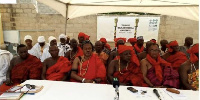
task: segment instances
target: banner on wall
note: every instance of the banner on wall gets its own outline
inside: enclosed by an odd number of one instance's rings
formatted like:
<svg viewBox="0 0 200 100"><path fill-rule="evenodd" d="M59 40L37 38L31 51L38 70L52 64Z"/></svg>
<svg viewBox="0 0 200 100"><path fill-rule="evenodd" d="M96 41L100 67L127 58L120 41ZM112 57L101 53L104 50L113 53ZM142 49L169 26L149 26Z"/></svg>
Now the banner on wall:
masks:
<svg viewBox="0 0 200 100"><path fill-rule="evenodd" d="M151 39L158 39L158 34L160 21L160 17L125 17L103 16L98 16L97 19L97 40L98 40L103 37L104 37L108 40L106 41L113 41L114 39L114 34L116 31L116 37L123 37L129 39L134 37L136 23L136 19L139 19L137 30L137 34L136 37L141 36L143 36L145 42L150 40Z"/></svg>

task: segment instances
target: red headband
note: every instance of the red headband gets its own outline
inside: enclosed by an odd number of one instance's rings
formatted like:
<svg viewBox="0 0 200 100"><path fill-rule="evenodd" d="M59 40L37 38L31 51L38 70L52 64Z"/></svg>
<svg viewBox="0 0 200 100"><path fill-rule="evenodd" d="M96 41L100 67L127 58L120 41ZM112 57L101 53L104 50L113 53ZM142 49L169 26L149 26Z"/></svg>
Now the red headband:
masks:
<svg viewBox="0 0 200 100"><path fill-rule="evenodd" d="M193 64L194 63L199 60L197 56L196 57L195 53L199 53L199 44L196 44L189 49L187 51L190 55L190 60Z"/></svg>
<svg viewBox="0 0 200 100"><path fill-rule="evenodd" d="M178 42L176 40L174 41L173 41L166 45L168 49L168 52L173 52L173 48L172 50L171 46L178 46Z"/></svg>

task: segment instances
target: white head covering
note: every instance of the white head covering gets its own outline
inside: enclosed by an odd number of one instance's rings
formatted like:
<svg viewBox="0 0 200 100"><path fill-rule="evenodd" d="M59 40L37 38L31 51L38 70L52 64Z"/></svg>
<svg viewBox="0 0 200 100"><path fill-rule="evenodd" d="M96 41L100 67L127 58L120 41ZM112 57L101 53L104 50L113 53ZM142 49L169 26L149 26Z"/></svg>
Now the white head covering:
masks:
<svg viewBox="0 0 200 100"><path fill-rule="evenodd" d="M28 39L32 40L32 37L30 35L26 35L24 38L24 41Z"/></svg>
<svg viewBox="0 0 200 100"><path fill-rule="evenodd" d="M64 34L60 34L59 36L59 40L60 38L64 38L66 41L67 38L65 37L68 37Z"/></svg>
<svg viewBox="0 0 200 100"><path fill-rule="evenodd" d="M45 40L44 36L39 36L38 38L38 42L41 43L41 42L45 42Z"/></svg>
<svg viewBox="0 0 200 100"><path fill-rule="evenodd" d="M52 40L56 40L56 38L52 36L51 36L48 38L49 44Z"/></svg>

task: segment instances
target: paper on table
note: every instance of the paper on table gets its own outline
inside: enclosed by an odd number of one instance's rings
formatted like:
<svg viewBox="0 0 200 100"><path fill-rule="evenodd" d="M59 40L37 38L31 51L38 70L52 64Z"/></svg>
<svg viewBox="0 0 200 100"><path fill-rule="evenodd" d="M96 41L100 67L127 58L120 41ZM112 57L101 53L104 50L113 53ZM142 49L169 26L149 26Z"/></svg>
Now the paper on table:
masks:
<svg viewBox="0 0 200 100"><path fill-rule="evenodd" d="M17 92L21 92L19 91L23 92L27 92L28 90L28 93L36 93L42 90L43 88L43 86L35 86L35 89L30 89L25 86L23 88L16 91Z"/></svg>
<svg viewBox="0 0 200 100"><path fill-rule="evenodd" d="M180 92L180 94L178 94L172 93L168 91L165 89L162 90L166 92L164 93L166 93L170 96L175 100L186 100L187 98L187 96Z"/></svg>
<svg viewBox="0 0 200 100"><path fill-rule="evenodd" d="M0 99L8 99L6 100L11 99L18 99L24 94L22 93L5 93L7 92L3 93L4 94L0 95Z"/></svg>

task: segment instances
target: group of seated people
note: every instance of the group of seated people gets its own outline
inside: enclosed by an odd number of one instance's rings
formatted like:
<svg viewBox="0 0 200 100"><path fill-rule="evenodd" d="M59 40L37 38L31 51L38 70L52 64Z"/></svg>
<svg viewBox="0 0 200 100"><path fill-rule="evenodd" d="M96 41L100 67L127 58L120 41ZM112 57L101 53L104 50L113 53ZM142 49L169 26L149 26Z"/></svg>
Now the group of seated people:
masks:
<svg viewBox="0 0 200 100"><path fill-rule="evenodd" d="M0 90L1 92L5 91L11 87L18 84L30 79L44 80L63 81L90 83L112 84L113 78L118 78L121 85L133 86L152 87L156 88L159 87L169 87L181 89L187 89L198 90L198 82L199 74L198 76L199 64L199 43L193 45L193 39L190 37L186 37L184 46L179 46L177 41L173 41L169 42L169 44L167 40L160 40L161 49L154 39L150 40L146 42L146 47L144 47L144 40L142 36L135 38L129 38L128 41L132 46L125 45L126 41L126 38L115 38L115 47L111 50L110 46L105 38L101 38L100 40L96 41L94 47L89 38L91 37L81 31L78 36L78 43L76 39L70 39L63 34L59 35L60 42L58 45L56 38L52 36L48 37L49 43L45 43L45 39L44 36L38 36L38 42L32 47L32 37L28 35L24 37L25 44L27 45L21 44L17 47L18 56L10 59L12 61L6 63L6 57L3 58L2 54L6 54L8 56L9 53L1 53L6 50L0 50L1 63L3 63L2 68L7 66L7 70L2 73L4 76L3 80L0 79L1 83Z"/></svg>

